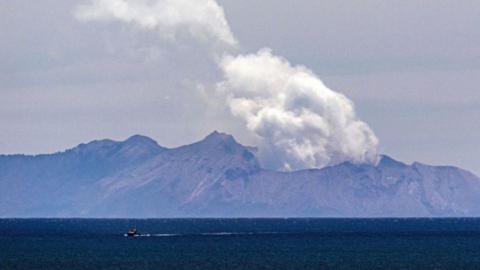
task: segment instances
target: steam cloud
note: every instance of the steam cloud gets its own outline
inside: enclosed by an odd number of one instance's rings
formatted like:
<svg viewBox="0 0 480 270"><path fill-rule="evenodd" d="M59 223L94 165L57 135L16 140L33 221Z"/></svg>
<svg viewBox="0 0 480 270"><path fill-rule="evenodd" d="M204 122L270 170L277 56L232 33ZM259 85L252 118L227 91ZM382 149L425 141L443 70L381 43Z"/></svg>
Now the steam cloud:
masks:
<svg viewBox="0 0 480 270"><path fill-rule="evenodd" d="M147 0L91 0L90 4L77 7L75 11L75 17L82 21L109 21L118 20L129 23L132 23L147 29L157 29L162 36L169 39L174 39L177 34L182 31L186 31L194 37L203 40L219 42L232 46L237 43L230 29L224 14L223 8L214 0L159 0L155 1Z"/></svg>
<svg viewBox="0 0 480 270"><path fill-rule="evenodd" d="M267 160L280 161L280 164L270 164L287 170L318 167L347 160L356 162L375 161L376 157L376 148L378 141L373 132L366 124L356 119L352 102L343 95L327 88L318 77L305 67L299 66L292 66L287 60L273 55L269 49L262 49L256 54L225 57L221 63L221 67L225 75L225 81L220 84L220 88L227 92L228 104L233 115L244 120L248 129L262 138L264 142L263 148L269 151Z"/></svg>
<svg viewBox="0 0 480 270"><path fill-rule="evenodd" d="M246 128L260 139L260 157L264 165L271 168L289 170L320 167L349 160L358 163L376 161L378 140L367 124L357 119L352 102L343 95L328 89L312 71L302 66L292 66L285 58L274 56L268 48L259 50L256 54L240 55L223 55L218 63L219 67L224 73L224 81L218 84L217 90L222 93L232 114L246 123ZM221 6L214 0L90 0L91 4L78 7L74 15L81 21L105 21L118 20L150 29L157 29L165 38L173 38L180 32L185 30L194 38L215 43L222 43L232 47L238 43L231 31Z"/></svg>

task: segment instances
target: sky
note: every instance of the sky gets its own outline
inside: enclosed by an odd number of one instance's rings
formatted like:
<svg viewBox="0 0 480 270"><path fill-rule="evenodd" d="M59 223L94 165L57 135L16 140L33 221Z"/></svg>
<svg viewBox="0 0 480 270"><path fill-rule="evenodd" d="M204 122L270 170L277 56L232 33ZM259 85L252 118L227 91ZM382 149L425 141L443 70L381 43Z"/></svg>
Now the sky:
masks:
<svg viewBox="0 0 480 270"><path fill-rule="evenodd" d="M327 87L345 95L354 103L356 115L372 129L379 141L378 151L405 162L419 161L423 163L439 165L456 165L480 174L480 143L480 92L477 87L480 80L480 3L473 1L351 1L217 0L238 43L237 50L243 53L254 53L265 47L288 60L293 65L302 65L316 74ZM172 147L195 142L215 129L230 133L243 143L250 144L254 141L242 122L214 99L212 89L222 76L211 46L186 35L170 42L161 36L132 25L115 22L83 22L74 17L75 7L89 2L80 0L52 1L0 0L0 143L0 153L48 153L70 148L80 143L102 138L122 140L134 134L145 134L165 146Z"/></svg>

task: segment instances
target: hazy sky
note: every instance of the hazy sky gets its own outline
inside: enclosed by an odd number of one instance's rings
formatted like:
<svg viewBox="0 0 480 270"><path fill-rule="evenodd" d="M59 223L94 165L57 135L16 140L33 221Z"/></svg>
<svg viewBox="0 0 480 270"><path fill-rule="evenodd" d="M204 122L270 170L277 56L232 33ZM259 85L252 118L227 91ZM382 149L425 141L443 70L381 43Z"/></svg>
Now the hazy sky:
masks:
<svg viewBox="0 0 480 270"><path fill-rule="evenodd" d="M315 72L328 87L344 94L354 101L358 115L373 129L380 141L380 151L407 162L416 161L434 164L452 164L480 173L480 92L477 86L480 82L480 3L476 1L351 1L218 0L225 10L227 19L244 52L254 52L263 47L270 47L274 53L286 57L291 63L304 65ZM212 102L210 89L218 80L220 72L215 64L208 46L188 41L167 42L158 36L128 25L115 23L80 22L73 17L74 7L85 2L78 0L52 1L0 0L0 153L40 153L57 151L98 138L124 139L132 134L144 134L156 139L161 145L176 146L200 139L215 129L232 133L242 142L249 142L248 135L238 121Z"/></svg>

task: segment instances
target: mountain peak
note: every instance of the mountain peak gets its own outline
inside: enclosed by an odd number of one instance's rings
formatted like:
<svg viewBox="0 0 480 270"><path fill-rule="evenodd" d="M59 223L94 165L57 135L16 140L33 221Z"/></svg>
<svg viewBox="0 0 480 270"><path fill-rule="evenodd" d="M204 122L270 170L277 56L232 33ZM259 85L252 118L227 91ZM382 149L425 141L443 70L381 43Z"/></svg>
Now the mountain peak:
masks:
<svg viewBox="0 0 480 270"><path fill-rule="evenodd" d="M389 156L385 155L381 155L380 157L380 161L378 165L378 166L383 167L404 167L409 166L406 164L401 162L394 159Z"/></svg>
<svg viewBox="0 0 480 270"><path fill-rule="evenodd" d="M134 135L125 140L124 143L131 144L141 144L158 145L157 142L149 137L143 135L139 135L137 134L135 135Z"/></svg>
<svg viewBox="0 0 480 270"><path fill-rule="evenodd" d="M224 158L230 160L234 157L236 157L243 162L247 162L249 164L255 169L261 168L254 154L255 150L250 147L245 146L237 142L232 135L216 131L214 131L211 133L202 140L192 145L195 153L202 153L210 156L218 160ZM185 146L181 149L186 149L191 146Z"/></svg>
<svg viewBox="0 0 480 270"><path fill-rule="evenodd" d="M237 143L232 135L220 132L219 132L215 130L207 136L205 137L204 141L217 141L225 143Z"/></svg>
<svg viewBox="0 0 480 270"><path fill-rule="evenodd" d="M66 151L80 151L85 153L88 152L94 152L111 147L117 144L118 142L108 139L103 139L99 140L94 140L87 143L82 143L73 148L72 148Z"/></svg>
<svg viewBox="0 0 480 270"><path fill-rule="evenodd" d="M87 143L83 143L65 152L71 152L80 153L83 155L88 155L100 157L119 155L124 157L129 156L132 158L143 156L151 156L166 150L166 148L162 147L155 141L147 136L139 135L134 135L123 141L117 141L108 139L96 140Z"/></svg>
<svg viewBox="0 0 480 270"><path fill-rule="evenodd" d="M141 156L145 154L148 156L157 154L167 149L161 146L154 140L146 136L140 135L133 135L121 143L121 147L119 149L123 154L128 155L137 156Z"/></svg>

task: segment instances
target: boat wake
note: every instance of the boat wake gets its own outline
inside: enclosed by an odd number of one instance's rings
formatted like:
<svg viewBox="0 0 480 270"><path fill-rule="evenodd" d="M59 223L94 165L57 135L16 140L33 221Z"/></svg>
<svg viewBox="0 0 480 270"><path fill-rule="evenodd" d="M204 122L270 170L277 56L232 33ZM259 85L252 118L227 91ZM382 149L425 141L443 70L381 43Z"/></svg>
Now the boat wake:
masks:
<svg viewBox="0 0 480 270"><path fill-rule="evenodd" d="M210 232L206 233L174 233L152 234L139 234L134 237L178 237L197 236L232 236L253 235L266 235L283 234L285 234L281 232ZM128 236L126 233L124 236Z"/></svg>

